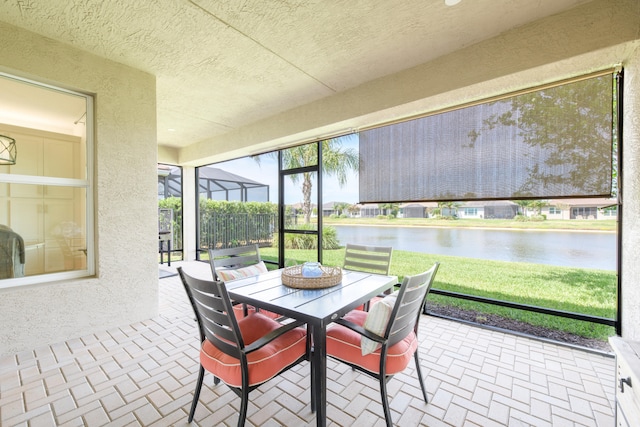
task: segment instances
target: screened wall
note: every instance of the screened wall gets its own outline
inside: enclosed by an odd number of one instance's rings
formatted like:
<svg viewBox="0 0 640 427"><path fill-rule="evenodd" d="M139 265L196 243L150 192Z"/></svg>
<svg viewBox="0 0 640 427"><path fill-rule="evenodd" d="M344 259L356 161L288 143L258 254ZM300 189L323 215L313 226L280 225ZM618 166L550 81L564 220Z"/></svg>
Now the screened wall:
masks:
<svg viewBox="0 0 640 427"><path fill-rule="evenodd" d="M612 157L614 93L614 73L609 73L569 82L412 120L374 128L360 132L360 199L362 203L380 202L494 200L509 200L529 198L608 197L612 192Z"/></svg>

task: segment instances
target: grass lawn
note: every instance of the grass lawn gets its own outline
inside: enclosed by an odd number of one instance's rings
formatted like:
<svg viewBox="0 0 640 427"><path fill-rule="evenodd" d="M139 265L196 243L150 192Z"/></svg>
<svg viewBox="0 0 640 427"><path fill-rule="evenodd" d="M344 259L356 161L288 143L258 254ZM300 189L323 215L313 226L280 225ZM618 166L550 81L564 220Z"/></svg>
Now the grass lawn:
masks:
<svg viewBox="0 0 640 427"><path fill-rule="evenodd" d="M390 274L400 277L416 274L426 270L438 260L441 264L434 283L434 288L502 300L607 318L615 318L617 277L615 272L610 271L583 269L533 264L486 260L394 250ZM597 324L452 298L431 294L428 299L429 303L453 306L465 309L504 316L536 325L572 333L588 338L604 340L615 333L612 327ZM345 250L341 248L336 250L324 250L323 255L323 265L342 266ZM287 249L287 259L299 263L315 258L314 251ZM261 248L261 256L266 260L277 260L277 248Z"/></svg>

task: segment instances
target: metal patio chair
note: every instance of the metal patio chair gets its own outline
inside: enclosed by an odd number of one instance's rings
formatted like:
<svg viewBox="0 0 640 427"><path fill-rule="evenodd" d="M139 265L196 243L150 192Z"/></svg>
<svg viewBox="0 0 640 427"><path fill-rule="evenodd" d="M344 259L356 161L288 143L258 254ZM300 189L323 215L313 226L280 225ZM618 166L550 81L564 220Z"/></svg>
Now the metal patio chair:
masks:
<svg viewBox="0 0 640 427"><path fill-rule="evenodd" d="M392 427L391 415L388 401L386 384L394 375L403 371L408 365L413 354L417 375L425 402L429 403L420 367L417 336L420 317L428 294L439 266L437 262L426 272L413 276L405 276L399 290L373 305L370 312L354 310L336 321L337 325L327 331L327 355L346 364L359 371L371 376L379 381L382 404L387 426Z"/></svg>
<svg viewBox="0 0 640 427"><path fill-rule="evenodd" d="M200 354L200 367L193 400L188 419L189 424L193 420L203 381L205 369L215 376L214 384L218 384L220 380L230 387L233 392L241 398L238 427L244 426L247 412L249 393L270 379L308 359L310 346L306 331L301 321L292 321L286 324L282 324L257 312L237 320L224 282L201 280L187 275L180 266L178 271L197 320L201 345Z"/></svg>

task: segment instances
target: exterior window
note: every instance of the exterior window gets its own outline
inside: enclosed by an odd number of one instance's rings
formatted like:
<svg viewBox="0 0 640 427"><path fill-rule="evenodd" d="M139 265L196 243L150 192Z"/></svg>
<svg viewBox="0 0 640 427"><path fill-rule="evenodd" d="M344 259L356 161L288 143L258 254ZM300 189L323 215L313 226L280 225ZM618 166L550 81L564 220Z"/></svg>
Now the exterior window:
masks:
<svg viewBox="0 0 640 427"><path fill-rule="evenodd" d="M597 207L573 207L572 210L572 219L595 219L597 214Z"/></svg>
<svg viewBox="0 0 640 427"><path fill-rule="evenodd" d="M89 136L92 117L92 99L87 96L19 80L0 74L0 93L19 93L22 104L0 110L0 134L15 140L17 154L15 164L0 164L0 277L0 288L87 276L93 274L92 223L91 173ZM51 105L50 110L41 107Z"/></svg>
<svg viewBox="0 0 640 427"><path fill-rule="evenodd" d="M549 214L552 215L557 215L561 214L561 210L559 208L552 206L550 207L549 208Z"/></svg>
<svg viewBox="0 0 640 427"><path fill-rule="evenodd" d="M610 208L606 208L601 211L602 215L602 216L607 217L612 217L610 218L617 217L617 207L612 207Z"/></svg>
<svg viewBox="0 0 640 427"><path fill-rule="evenodd" d="M477 216L478 213L477 208L464 208L464 215L467 216Z"/></svg>

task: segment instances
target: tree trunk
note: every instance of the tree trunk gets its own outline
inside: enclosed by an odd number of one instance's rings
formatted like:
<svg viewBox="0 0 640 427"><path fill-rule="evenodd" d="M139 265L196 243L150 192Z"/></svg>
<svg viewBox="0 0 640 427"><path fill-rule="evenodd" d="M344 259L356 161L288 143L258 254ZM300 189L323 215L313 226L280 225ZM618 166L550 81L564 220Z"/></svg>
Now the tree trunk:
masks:
<svg viewBox="0 0 640 427"><path fill-rule="evenodd" d="M309 173L304 173L303 184L303 209L305 224L309 224L311 221L311 189L312 191L311 174Z"/></svg>

